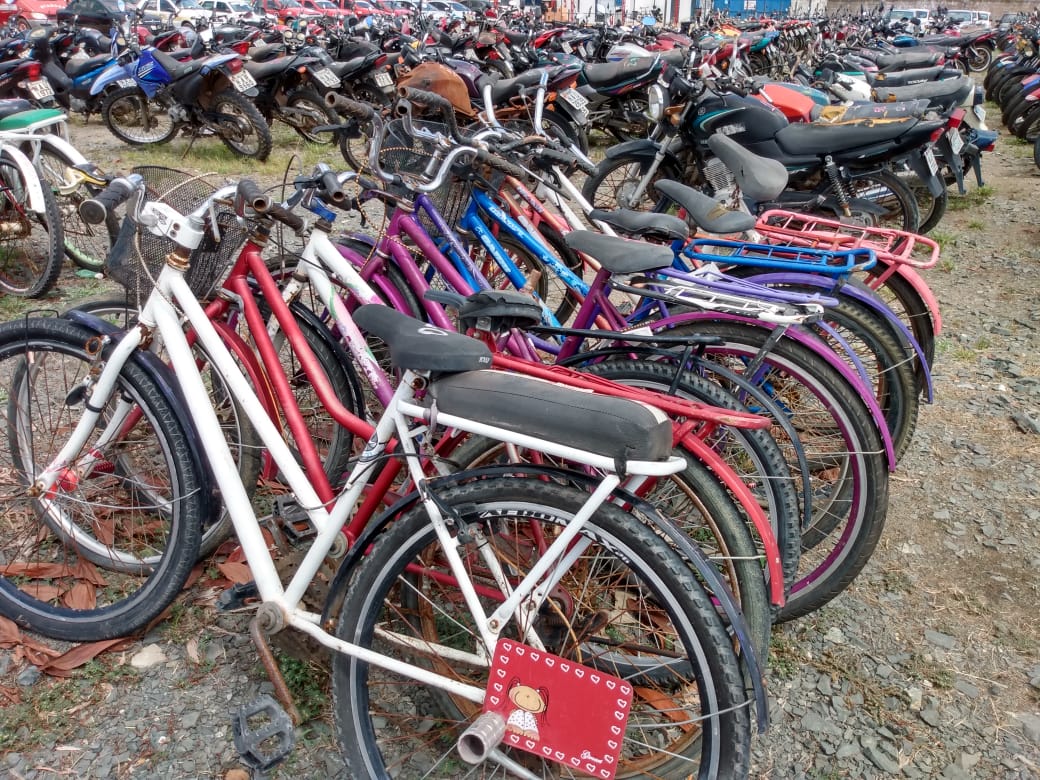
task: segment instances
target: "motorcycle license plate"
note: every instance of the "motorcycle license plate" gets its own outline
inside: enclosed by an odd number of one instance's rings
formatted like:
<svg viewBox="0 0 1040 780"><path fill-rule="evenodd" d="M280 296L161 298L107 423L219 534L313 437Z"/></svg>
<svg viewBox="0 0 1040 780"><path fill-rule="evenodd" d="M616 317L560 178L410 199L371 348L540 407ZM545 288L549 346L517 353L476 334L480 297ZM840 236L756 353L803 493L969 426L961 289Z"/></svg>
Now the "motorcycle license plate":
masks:
<svg viewBox="0 0 1040 780"><path fill-rule="evenodd" d="M575 109L583 113L587 113L587 109L588 101L576 90L572 88L568 88L559 93L560 98Z"/></svg>
<svg viewBox="0 0 1040 780"><path fill-rule="evenodd" d="M931 148L927 148L923 154L926 163L931 174L936 175L938 171L938 164L934 152Z"/></svg>
<svg viewBox="0 0 1040 780"><path fill-rule="evenodd" d="M374 81L377 87L384 88L392 86L393 82L393 79L389 73L385 72L379 72L374 75Z"/></svg>
<svg viewBox="0 0 1040 780"><path fill-rule="evenodd" d="M586 45L583 43L578 45L578 51L582 58L588 58L589 54Z"/></svg>
<svg viewBox="0 0 1040 780"><path fill-rule="evenodd" d="M324 86L328 88L338 88L340 85L340 80L333 71L328 68L323 68L314 72L314 77Z"/></svg>
<svg viewBox="0 0 1040 780"><path fill-rule="evenodd" d="M27 89L34 99L38 100L54 96L54 91L49 81L45 79L27 82Z"/></svg>
<svg viewBox="0 0 1040 780"><path fill-rule="evenodd" d="M136 82L132 79L128 78L123 78L125 79L120 79L115 82L118 87L123 88L133 87L136 86Z"/></svg>
<svg viewBox="0 0 1040 780"><path fill-rule="evenodd" d="M561 41L561 47L564 52L569 54L573 52L573 48L570 43L565 41Z"/></svg>
<svg viewBox="0 0 1040 780"><path fill-rule="evenodd" d="M959 154L964 145L963 139L957 129L952 128L947 131L947 136L951 146L952 152L955 154Z"/></svg>
<svg viewBox="0 0 1040 780"><path fill-rule="evenodd" d="M248 71L243 70L231 75L230 78L232 85L237 91L244 92L256 86L256 81Z"/></svg>
<svg viewBox="0 0 1040 780"><path fill-rule="evenodd" d="M980 105L973 106L973 111L976 116L980 122L985 122L986 116L986 110L984 106Z"/></svg>

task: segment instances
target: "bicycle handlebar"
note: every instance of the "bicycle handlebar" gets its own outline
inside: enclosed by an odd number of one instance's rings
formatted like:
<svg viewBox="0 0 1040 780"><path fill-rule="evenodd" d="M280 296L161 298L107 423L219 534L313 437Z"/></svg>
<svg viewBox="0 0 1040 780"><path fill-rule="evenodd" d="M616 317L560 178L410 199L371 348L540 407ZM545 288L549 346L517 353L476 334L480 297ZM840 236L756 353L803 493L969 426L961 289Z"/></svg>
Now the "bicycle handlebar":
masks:
<svg viewBox="0 0 1040 780"><path fill-rule="evenodd" d="M455 116L454 108L450 102L441 96L431 92L410 87L404 87L399 90L400 96L413 104L440 111L452 139L460 143L465 142L460 133Z"/></svg>
<svg viewBox="0 0 1040 780"><path fill-rule="evenodd" d="M103 224L113 210L127 201L142 182L141 177L132 175L126 178L117 178L111 181L105 189L96 196L81 203L79 209L80 215L87 224L97 225Z"/></svg>

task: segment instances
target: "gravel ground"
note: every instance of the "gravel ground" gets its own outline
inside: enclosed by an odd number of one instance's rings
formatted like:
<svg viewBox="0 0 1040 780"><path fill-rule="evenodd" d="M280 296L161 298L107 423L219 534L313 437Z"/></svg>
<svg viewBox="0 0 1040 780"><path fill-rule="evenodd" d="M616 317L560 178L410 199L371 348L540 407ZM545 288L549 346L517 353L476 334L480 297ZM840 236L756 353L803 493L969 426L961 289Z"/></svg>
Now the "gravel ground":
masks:
<svg viewBox="0 0 1040 780"><path fill-rule="evenodd" d="M1040 305L1034 280L1040 268L1040 216L1033 206L1040 182L1028 148L1010 144L985 161L992 196L973 199L948 215L935 235L944 243L943 261L926 276L943 304L944 325L935 374L937 404L922 409L917 437L893 479L888 523L877 554L850 589L822 611L775 630L768 684L773 725L755 742L753 776L767 778L838 778L851 777L1040 778L1040 619L1038 615L1040 490ZM142 639L99 657L67 681L43 676L0 649L0 685L21 697L22 705L7 704L0 713L0 772L11 778L244 778L231 737L228 712L270 689L249 640L246 615L214 615L211 594L194 591L181 599L169 618ZM324 680L318 671L296 663L291 682L302 706L318 715L298 732L298 748L272 776L282 778L339 777L343 772L323 703Z"/></svg>

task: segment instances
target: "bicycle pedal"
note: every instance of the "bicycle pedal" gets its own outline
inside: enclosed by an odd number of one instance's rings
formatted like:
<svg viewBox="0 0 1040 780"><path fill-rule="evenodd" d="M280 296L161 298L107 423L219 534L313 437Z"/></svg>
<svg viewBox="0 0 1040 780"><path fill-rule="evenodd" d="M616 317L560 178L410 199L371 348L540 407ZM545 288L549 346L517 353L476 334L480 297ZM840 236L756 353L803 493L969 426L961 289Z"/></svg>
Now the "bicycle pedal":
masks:
<svg viewBox="0 0 1040 780"><path fill-rule="evenodd" d="M251 769L255 778L285 760L294 749L295 737L292 721L281 705L270 696L265 694L249 704L243 706L231 715L234 743L243 763Z"/></svg>
<svg viewBox="0 0 1040 780"><path fill-rule="evenodd" d="M218 597L216 604L219 611L224 612L235 611L253 607L260 600L258 589L253 581L246 583L235 583Z"/></svg>
<svg viewBox="0 0 1040 780"><path fill-rule="evenodd" d="M281 496L276 501L276 506L274 518L288 543L297 547L307 540L317 535L317 530L306 513L296 502L292 496Z"/></svg>

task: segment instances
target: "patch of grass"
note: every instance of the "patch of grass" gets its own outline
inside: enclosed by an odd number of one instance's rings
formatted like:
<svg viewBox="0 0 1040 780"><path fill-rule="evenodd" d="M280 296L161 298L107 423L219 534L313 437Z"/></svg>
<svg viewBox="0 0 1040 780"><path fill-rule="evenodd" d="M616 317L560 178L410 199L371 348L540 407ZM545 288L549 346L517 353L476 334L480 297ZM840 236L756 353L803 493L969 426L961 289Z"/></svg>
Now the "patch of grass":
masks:
<svg viewBox="0 0 1040 780"><path fill-rule="evenodd" d="M175 602L171 605L167 617L160 625L164 638L171 642L182 644L192 637L197 637L209 622L209 618L202 607L179 602Z"/></svg>
<svg viewBox="0 0 1040 780"><path fill-rule="evenodd" d="M776 630L771 634L769 657L769 669L771 673L782 679L790 679L804 661L799 655L795 647L784 634L782 630Z"/></svg>
<svg viewBox="0 0 1040 780"><path fill-rule="evenodd" d="M985 223L980 220L972 220L967 225L968 229L973 230L980 231L985 229Z"/></svg>
<svg viewBox="0 0 1040 780"><path fill-rule="evenodd" d="M310 720L322 714L326 708L328 700L328 687L329 675L327 670L321 669L318 665L297 659L286 655L278 654L276 658L280 669L298 710L304 721Z"/></svg>
<svg viewBox="0 0 1040 780"><path fill-rule="evenodd" d="M939 244L941 250L944 251L951 247L956 245L959 237L955 233L937 230L933 230L929 235L930 238Z"/></svg>
<svg viewBox="0 0 1040 780"><path fill-rule="evenodd" d="M956 679L953 671L933 660L925 658L921 655L916 654L903 665L910 677L920 680L927 680L937 689L950 689Z"/></svg>
<svg viewBox="0 0 1040 780"><path fill-rule="evenodd" d="M948 202L947 209L951 211L959 211L983 205L994 195L995 191L992 187L985 185L968 192L964 196L956 195L950 196ZM973 221L972 225L978 223L979 227L973 229L981 229L985 225L980 221Z"/></svg>

